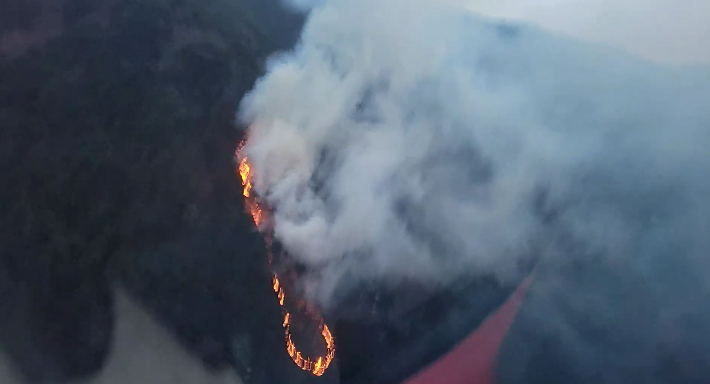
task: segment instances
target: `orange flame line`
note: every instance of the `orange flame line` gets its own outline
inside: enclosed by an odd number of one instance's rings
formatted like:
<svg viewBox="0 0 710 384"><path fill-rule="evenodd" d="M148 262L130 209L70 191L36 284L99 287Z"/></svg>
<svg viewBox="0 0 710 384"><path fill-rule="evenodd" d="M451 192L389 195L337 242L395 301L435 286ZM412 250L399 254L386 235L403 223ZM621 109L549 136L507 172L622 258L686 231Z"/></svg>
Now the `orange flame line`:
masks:
<svg viewBox="0 0 710 384"><path fill-rule="evenodd" d="M294 363L303 370L311 372L314 376L322 376L330 365L335 355L335 346L334 339L327 325L320 319L319 328L326 345L326 357L320 356L315 361L308 357L304 359L292 339L292 335L290 329L291 315L286 308L285 303L286 294L276 274L272 275L272 287L277 295L278 300L284 315L283 326L285 334L286 350ZM258 229L262 229L262 225L265 221L264 210L258 202L251 192L253 187L252 180L253 172L246 156L241 157L241 151L245 143L241 142L235 153L236 156L239 161L239 172L243 188L243 195L246 200L246 205ZM320 318L320 315L314 310L306 311L312 316ZM270 247L271 239L267 237L267 247ZM271 255L269 249L269 264L271 264Z"/></svg>

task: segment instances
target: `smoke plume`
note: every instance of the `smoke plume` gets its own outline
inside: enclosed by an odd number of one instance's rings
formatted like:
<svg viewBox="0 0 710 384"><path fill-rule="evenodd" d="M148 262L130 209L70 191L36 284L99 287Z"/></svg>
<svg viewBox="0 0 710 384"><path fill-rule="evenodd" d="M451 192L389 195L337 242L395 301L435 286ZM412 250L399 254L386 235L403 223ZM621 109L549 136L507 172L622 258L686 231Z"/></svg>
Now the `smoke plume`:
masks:
<svg viewBox="0 0 710 384"><path fill-rule="evenodd" d="M241 103L240 118L249 128L246 151L255 172L255 190L274 207L275 236L309 271L302 281L307 293L327 307L339 294L358 283L376 281L417 281L423 284L444 284L462 276L493 274L503 280L518 275L520 262L531 255L544 258L563 252L562 239L583 245L584 253L618 262L642 257L648 264L669 257L683 257L705 267L709 249L710 185L710 78L708 68L670 68L650 63L614 49L557 38L533 27L500 23L461 11L454 1L417 0L295 1L295 6L311 9L297 49L271 59L267 73Z"/></svg>

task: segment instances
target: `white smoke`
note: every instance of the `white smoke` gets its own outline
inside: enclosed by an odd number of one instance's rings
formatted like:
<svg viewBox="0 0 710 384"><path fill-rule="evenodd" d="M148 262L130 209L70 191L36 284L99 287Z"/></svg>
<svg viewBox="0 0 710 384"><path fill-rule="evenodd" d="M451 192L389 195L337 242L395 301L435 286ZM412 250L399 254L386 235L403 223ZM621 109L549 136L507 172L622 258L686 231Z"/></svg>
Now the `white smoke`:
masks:
<svg viewBox="0 0 710 384"><path fill-rule="evenodd" d="M354 282L411 279L435 285L461 276L493 273L502 278L516 274L520 259L532 253L554 252L553 235L562 229L591 248L614 256L647 246L652 233L663 233L662 239L683 237L686 252L707 252L708 217L710 122L710 78L708 69L671 69L654 65L612 49L555 38L531 27L503 25L462 12L451 2L428 0L332 0L298 3L313 8L296 50L272 59L268 71L242 103L240 117L250 128L246 152L256 172L255 188L275 209L275 234L292 255L308 266L310 272L304 283L310 294L324 305ZM552 231L540 210L559 212Z"/></svg>

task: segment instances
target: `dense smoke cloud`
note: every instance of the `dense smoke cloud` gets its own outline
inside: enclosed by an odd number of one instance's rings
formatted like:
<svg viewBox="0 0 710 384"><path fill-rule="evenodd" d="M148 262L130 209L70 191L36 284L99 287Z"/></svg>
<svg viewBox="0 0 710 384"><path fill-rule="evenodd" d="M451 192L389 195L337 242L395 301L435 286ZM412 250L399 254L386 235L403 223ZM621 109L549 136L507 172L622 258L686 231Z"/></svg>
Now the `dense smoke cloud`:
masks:
<svg viewBox="0 0 710 384"><path fill-rule="evenodd" d="M616 260L646 252L646 257L665 257L669 248L700 263L708 252L710 167L707 149L710 142L710 80L707 69L667 69L618 52L552 37L532 27L503 25L462 12L450 2L418 0L329 1L315 3L297 49L272 60L267 73L243 101L239 117L250 126L247 153L254 168L256 191L275 208L275 235L310 271L303 281L308 293L325 305L354 282L415 280L432 284L444 283L462 275L494 274L503 279L517 275L520 260L532 254L543 257L560 252L558 238L573 238L592 254Z"/></svg>

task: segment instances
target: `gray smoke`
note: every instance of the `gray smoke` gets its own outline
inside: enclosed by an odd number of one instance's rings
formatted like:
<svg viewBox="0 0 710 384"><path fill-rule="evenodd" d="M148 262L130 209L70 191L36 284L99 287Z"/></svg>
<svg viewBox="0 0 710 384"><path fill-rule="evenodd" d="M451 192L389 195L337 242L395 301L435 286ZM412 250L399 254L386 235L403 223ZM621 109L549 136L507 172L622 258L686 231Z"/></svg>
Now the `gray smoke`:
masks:
<svg viewBox="0 0 710 384"><path fill-rule="evenodd" d="M499 23L461 11L455 2L428 0L295 1L300 8L313 7L296 50L271 59L268 72L242 102L240 119L250 126L246 151L256 172L255 188L275 209L275 234L292 255L308 266L309 273L302 282L308 293L324 305L331 304L336 288L340 293L357 282L414 280L427 284L442 284L464 275L494 274L504 280L517 274L521 259L534 253L543 257L560 252L555 241L562 234L584 244L590 253L618 261L645 252L649 260L665 255L668 248L705 266L709 245L710 189L710 71L706 68L670 68L650 63L614 49L557 38L532 27Z"/></svg>

